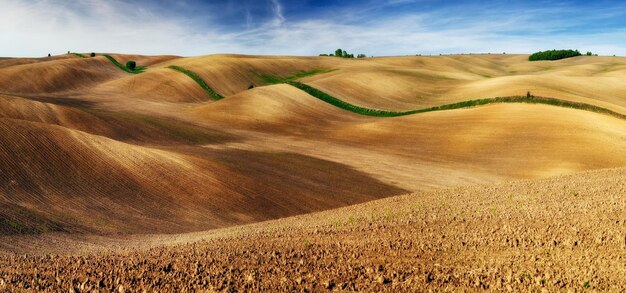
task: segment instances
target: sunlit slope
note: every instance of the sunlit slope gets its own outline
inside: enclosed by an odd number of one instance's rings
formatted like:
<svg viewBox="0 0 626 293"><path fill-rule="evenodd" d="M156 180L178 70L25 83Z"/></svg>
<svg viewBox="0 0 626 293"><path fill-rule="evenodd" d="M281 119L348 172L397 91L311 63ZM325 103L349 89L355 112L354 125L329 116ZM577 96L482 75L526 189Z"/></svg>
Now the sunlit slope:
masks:
<svg viewBox="0 0 626 293"><path fill-rule="evenodd" d="M360 143L367 149L374 150L382 154L389 153L401 154L409 159L434 165L447 166L458 171L465 171L467 177L474 173L490 173L494 176L505 176L513 178L535 178L570 173L583 170L613 167L626 165L626 121L614 117L591 112L544 105L512 104L495 104L475 108L435 112L409 116L356 123L340 127L334 133L335 139L349 143ZM422 171L428 173L428 167Z"/></svg>
<svg viewBox="0 0 626 293"><path fill-rule="evenodd" d="M209 55L205 56L179 59L160 64L163 66L176 65L192 71L196 73L207 82L212 89L224 96L232 95L248 89L250 85L258 86L263 85L263 81L260 75L287 76L299 71L303 71L317 69L330 69L343 61L339 59L318 57L295 57L232 55Z"/></svg>
<svg viewBox="0 0 626 293"><path fill-rule="evenodd" d="M42 94L87 88L101 82L119 77L121 75L118 69L111 65L110 62L103 57L85 59L77 58L64 59L46 62L41 62L8 67L0 69L0 90L5 93L22 94L33 94L37 93Z"/></svg>
<svg viewBox="0 0 626 293"><path fill-rule="evenodd" d="M223 100L198 107L191 111L190 119L210 125L222 125L228 129L253 130L271 134L271 140L262 135L244 140L248 145L238 147L293 151L346 164L390 184L411 190L420 190L523 178L540 178L587 170L622 166L626 165L626 121L612 116L586 111L547 105L517 104L496 104L465 109L433 112L394 118L380 118L366 117L339 109L287 85L276 85L248 90ZM303 134L303 139L287 139L273 134Z"/></svg>
<svg viewBox="0 0 626 293"><path fill-rule="evenodd" d="M44 58L34 60L26 59L17 59L25 61L20 62L9 60L4 62L12 62L16 65L0 67L0 92L15 94L48 94L58 92L64 92L72 90L86 90L100 83L123 77L127 75L104 57L99 55L93 58L81 58L71 55L64 55L64 57ZM113 55L121 61L134 60L144 67L176 58L172 56L147 56L125 55Z"/></svg>
<svg viewBox="0 0 626 293"><path fill-rule="evenodd" d="M456 55L452 56L427 56L372 58L337 61L336 71L322 75L305 78L303 81L341 99L360 105L373 108L397 110L406 110L422 108L472 99L502 96L517 96L524 95L529 91L536 96L547 96L598 105L624 113L626 105L626 59L618 57L579 57L556 61L529 62L526 55Z"/></svg>
<svg viewBox="0 0 626 293"><path fill-rule="evenodd" d="M296 88L285 84L280 84L256 88L238 93L218 102L202 105L195 108L190 112L195 120L213 124L219 124L234 128L250 129L281 133L297 132L305 130L318 130L352 121L365 119L362 116L343 110L319 100Z"/></svg>
<svg viewBox="0 0 626 293"><path fill-rule="evenodd" d="M343 165L295 154L281 153L260 153L248 151L178 152L137 146L57 126L0 117L0 202L1 230L3 234L61 231L99 233L117 233L178 232L200 230L253 222L336 207L406 192L385 184Z"/></svg>
<svg viewBox="0 0 626 293"><path fill-rule="evenodd" d="M129 74L123 77L100 84L94 88L91 92L98 95L111 96L116 96L123 95L124 99L122 103L146 101L161 103L182 103L201 102L211 100L204 92L193 80L181 73L165 68L155 68L143 73L135 75Z"/></svg>
<svg viewBox="0 0 626 293"><path fill-rule="evenodd" d="M6 58L0 57L0 69L6 67L19 65L26 64L44 62L65 59L75 58L77 56L73 55L63 54L65 55L57 55L49 57L35 58Z"/></svg>
<svg viewBox="0 0 626 293"><path fill-rule="evenodd" d="M235 137L219 130L198 127L169 119L131 113L103 111L89 108L90 103L85 101L63 98L45 97L35 100L0 94L0 118L9 118L62 126L70 129L77 130L126 142L156 145L168 145L184 143L191 144L205 144L232 141Z"/></svg>

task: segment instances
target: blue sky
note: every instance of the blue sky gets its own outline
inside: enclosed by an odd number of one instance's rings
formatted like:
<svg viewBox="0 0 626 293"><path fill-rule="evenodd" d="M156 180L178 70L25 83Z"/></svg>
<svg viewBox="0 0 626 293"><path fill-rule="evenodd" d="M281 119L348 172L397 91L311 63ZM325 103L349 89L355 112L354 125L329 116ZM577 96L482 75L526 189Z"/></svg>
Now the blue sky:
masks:
<svg viewBox="0 0 626 293"><path fill-rule="evenodd" d="M277 55L314 55L331 52L340 47L352 53L363 53L367 56L498 52L525 53L548 49L571 48L607 55L626 55L626 1L477 1L387 0L372 1L246 0L205 1L195 0L172 1L162 0L71 0L0 0L0 56L37 56L63 53L69 50L79 52L109 52L151 54L172 54L190 56L220 53L231 53Z"/></svg>

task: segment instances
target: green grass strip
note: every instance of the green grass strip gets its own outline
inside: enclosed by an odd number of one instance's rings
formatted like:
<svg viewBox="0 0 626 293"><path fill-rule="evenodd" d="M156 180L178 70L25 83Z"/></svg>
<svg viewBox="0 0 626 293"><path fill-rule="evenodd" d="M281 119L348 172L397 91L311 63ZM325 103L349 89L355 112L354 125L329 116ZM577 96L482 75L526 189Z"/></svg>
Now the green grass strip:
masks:
<svg viewBox="0 0 626 293"><path fill-rule="evenodd" d="M332 69L315 69L308 71L299 71L289 76L284 77L276 76L268 74L260 74L259 76L262 82L266 84L276 84L285 83L309 76L326 73L333 71Z"/></svg>
<svg viewBox="0 0 626 293"><path fill-rule="evenodd" d="M363 115L379 117L396 117L428 112L457 109L466 108L489 104L500 103L519 103L542 104L584 110L613 116L622 119L626 119L626 115L601 107L588 104L568 101L545 97L526 96L501 97L471 100L416 110L404 111L390 111L366 108L354 105L336 98L328 94L310 86L296 81L289 81L287 83L306 92L315 97L332 105L348 111Z"/></svg>
<svg viewBox="0 0 626 293"><path fill-rule="evenodd" d="M83 55L79 53L70 53L77 56L81 58L88 58L88 57Z"/></svg>
<svg viewBox="0 0 626 293"><path fill-rule="evenodd" d="M179 66L171 65L172 66L168 66L168 68L181 72L193 79L207 94L215 100L220 100L224 98L224 97L209 87L205 81L199 76L194 72Z"/></svg>
<svg viewBox="0 0 626 293"><path fill-rule="evenodd" d="M141 73L145 71L145 67L143 66L136 66L134 70L129 69L128 67L120 63L113 57L109 55L105 54L103 54L103 56L110 60L112 63L124 71L133 74L137 74Z"/></svg>

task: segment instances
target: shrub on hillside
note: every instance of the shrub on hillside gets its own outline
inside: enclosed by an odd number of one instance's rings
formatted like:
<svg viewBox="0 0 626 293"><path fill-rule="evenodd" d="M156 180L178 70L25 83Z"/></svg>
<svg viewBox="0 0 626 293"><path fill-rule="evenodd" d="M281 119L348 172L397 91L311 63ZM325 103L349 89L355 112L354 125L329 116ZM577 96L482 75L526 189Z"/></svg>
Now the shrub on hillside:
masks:
<svg viewBox="0 0 626 293"><path fill-rule="evenodd" d="M581 56L582 54L577 50L549 50L547 51L543 51L537 52L529 56L529 61L550 60L558 60L572 57Z"/></svg>
<svg viewBox="0 0 626 293"><path fill-rule="evenodd" d="M136 67L136 62L131 60L131 61L126 62L126 66L129 70L134 71Z"/></svg>
<svg viewBox="0 0 626 293"><path fill-rule="evenodd" d="M93 51L90 55L90 57L95 57L96 55Z"/></svg>

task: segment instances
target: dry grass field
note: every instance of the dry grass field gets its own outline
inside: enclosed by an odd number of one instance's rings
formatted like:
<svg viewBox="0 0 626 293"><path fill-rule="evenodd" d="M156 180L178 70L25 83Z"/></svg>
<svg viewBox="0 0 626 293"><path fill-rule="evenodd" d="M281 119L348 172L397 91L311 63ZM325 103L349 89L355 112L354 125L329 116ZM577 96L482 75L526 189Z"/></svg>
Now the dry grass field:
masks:
<svg viewBox="0 0 626 293"><path fill-rule="evenodd" d="M598 290L626 290L626 118L626 58L586 56L554 61L529 62L526 55L483 55L419 56L349 59L326 57L286 57L215 55L198 57L110 55L122 64L131 59L147 69L141 74L126 73L102 55L87 59L71 54L46 58L0 58L0 290L100 291L240 291L319 291L330 290L385 291L507 290L511 291ZM532 95L588 105L586 109L529 103L498 103L394 117L367 116L348 111L284 82L295 79L352 106L387 111L407 111L478 99ZM612 111L613 115L590 110L594 106ZM184 68L189 74L169 68Z"/></svg>

